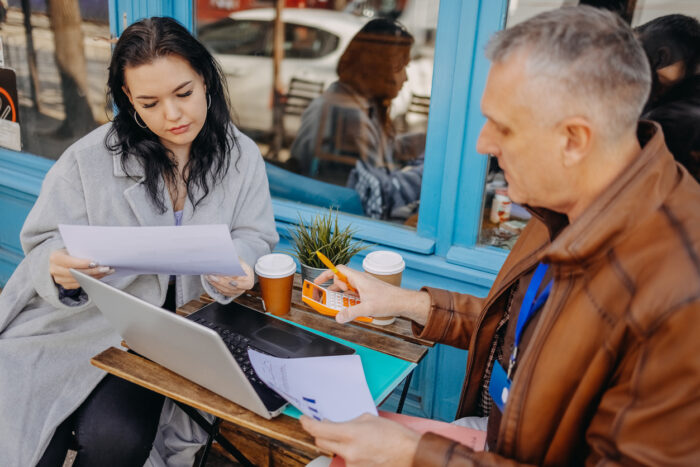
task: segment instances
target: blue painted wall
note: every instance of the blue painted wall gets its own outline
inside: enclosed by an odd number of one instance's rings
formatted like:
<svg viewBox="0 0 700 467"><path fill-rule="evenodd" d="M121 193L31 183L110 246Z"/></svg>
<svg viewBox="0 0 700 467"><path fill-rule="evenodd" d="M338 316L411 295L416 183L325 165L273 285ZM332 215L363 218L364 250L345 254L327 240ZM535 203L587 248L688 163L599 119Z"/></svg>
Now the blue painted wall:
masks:
<svg viewBox="0 0 700 467"><path fill-rule="evenodd" d="M476 246L481 214L486 158L475 153L475 143L484 120L478 107L488 68L482 51L489 36L503 26L508 0L441 0L437 33L433 84L426 150L426 159L418 227L414 230L350 215L341 215L342 225L351 224L358 231L357 238L377 245L354 258L350 265L360 268L364 254L375 249L391 249L402 254L407 264L403 287L418 288L424 285L440 287L481 296L487 293L506 256L504 251ZM0 286L4 285L22 256L18 238L22 223L38 194L42 178L53 162L36 156L0 149L0 211L3 221L0 225ZM418 368L412 384L406 408L408 413L448 420L454 417L464 375L466 352L439 345L432 350ZM192 2L168 0L111 0L109 11L112 34L117 37L127 24L146 16L165 15L174 17L191 29L193 22ZM321 209L275 198L273 204L281 240L278 251L290 250L288 229L302 216L306 221ZM387 404L390 408L397 401L393 395Z"/></svg>

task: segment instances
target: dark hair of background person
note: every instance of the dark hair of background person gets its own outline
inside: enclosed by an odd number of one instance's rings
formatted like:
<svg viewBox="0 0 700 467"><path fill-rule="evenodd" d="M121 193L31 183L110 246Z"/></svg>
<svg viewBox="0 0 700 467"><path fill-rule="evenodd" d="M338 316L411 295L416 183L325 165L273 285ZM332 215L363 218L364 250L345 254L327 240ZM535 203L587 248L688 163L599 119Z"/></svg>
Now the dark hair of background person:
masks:
<svg viewBox="0 0 700 467"><path fill-rule="evenodd" d="M680 79L682 81L695 75L700 61L700 23L695 18L679 14L674 14L657 18L636 28L635 31L648 57L652 71L667 67L678 62L683 62L685 66L685 75ZM652 92L649 102L651 103L660 98L664 90L659 82L658 75L653 73L653 81Z"/></svg>
<svg viewBox="0 0 700 467"><path fill-rule="evenodd" d="M126 172L126 162L131 154L140 160L145 170L145 186L156 207L161 213L167 210L159 185L160 175L172 183L179 176L177 167L156 135L148 129L139 127L134 120L135 110L123 90L125 68L148 64L161 57L175 55L185 59L196 72L203 77L211 104L203 127L192 143L190 158L183 172L187 174L186 184L189 198L195 207L208 195L212 184L223 178L230 166L229 154L233 146L239 147L237 140L230 132L230 104L221 68L205 47L174 19L165 17L154 17L141 20L132 24L123 32L114 48L109 68L108 87L108 96L116 107L117 111L105 142L109 150L120 153L122 166ZM204 192L196 201L191 188L197 186Z"/></svg>
<svg viewBox="0 0 700 467"><path fill-rule="evenodd" d="M657 18L639 27L635 31L649 60L653 79L652 92L642 117L659 122L663 129L667 146L677 160L688 169L695 178L700 182L700 24L697 19L685 15L675 14ZM677 81L670 84L661 83L657 70L679 63L683 64L684 72Z"/></svg>
<svg viewBox="0 0 700 467"><path fill-rule="evenodd" d="M391 100L382 96L372 95L372 83L381 78L377 75L383 72L391 63L391 58L399 59L405 56L405 68L410 58L410 49L414 42L413 37L402 24L394 20L386 18L371 19L351 40L336 66L340 82L349 85L359 92L366 94L367 98L374 102L379 111L379 117L386 134L393 135L394 131L389 114Z"/></svg>

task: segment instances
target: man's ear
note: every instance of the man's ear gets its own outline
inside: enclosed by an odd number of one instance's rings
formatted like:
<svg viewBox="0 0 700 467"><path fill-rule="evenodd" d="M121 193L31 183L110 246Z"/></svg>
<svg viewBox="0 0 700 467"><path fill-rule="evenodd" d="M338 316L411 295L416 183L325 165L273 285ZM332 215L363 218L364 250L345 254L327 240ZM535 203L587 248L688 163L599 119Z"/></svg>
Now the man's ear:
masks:
<svg viewBox="0 0 700 467"><path fill-rule="evenodd" d="M128 98L133 108L134 104L134 103L130 92L128 88L124 85L123 85L121 89Z"/></svg>
<svg viewBox="0 0 700 467"><path fill-rule="evenodd" d="M561 149L562 163L564 167L568 168L576 165L583 161L590 151L592 144L593 129L590 123L586 118L580 117L570 117L560 123L560 129L564 142Z"/></svg>

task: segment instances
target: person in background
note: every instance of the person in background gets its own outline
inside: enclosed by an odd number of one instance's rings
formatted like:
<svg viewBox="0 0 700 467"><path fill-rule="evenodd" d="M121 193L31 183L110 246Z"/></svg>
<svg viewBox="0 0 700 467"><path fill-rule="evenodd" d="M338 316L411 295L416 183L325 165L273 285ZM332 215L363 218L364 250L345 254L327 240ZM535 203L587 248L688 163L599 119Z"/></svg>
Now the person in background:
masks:
<svg viewBox="0 0 700 467"><path fill-rule="evenodd" d="M390 117L391 102L399 93L406 80L406 67L409 62L413 38L401 23L381 17L368 22L353 38L337 64L338 79L323 94L312 101L302 116L301 125L291 149L291 158L286 167L305 175L314 176L318 174L329 181L344 183L358 191L366 212L370 217L386 218L395 210L419 199L422 174L422 156L425 145L425 133L413 133L397 136ZM409 168L401 171L408 164Z"/></svg>
<svg viewBox="0 0 700 467"><path fill-rule="evenodd" d="M341 311L336 319L344 323L358 316L403 316L412 320L414 333L419 337L469 350L465 379L457 411L458 424L487 430L487 450L481 453L433 433L420 434L387 419L365 415L344 424L302 418L302 426L314 436L318 446L343 456L348 466L601 465L700 465L700 437L695 435L700 419L700 234L700 185L678 165L665 145L660 125L639 119L651 87L651 75L645 54L629 26L613 13L581 5L545 12L494 35L486 49L491 65L481 103L486 120L476 145L478 153L495 155L506 176L509 198L530 208L533 217L510 252L486 298L426 287L419 291L399 289L347 267L337 266L360 295L361 303ZM317 278L319 283L333 277L330 271ZM335 288L347 289L336 277Z"/></svg>
<svg viewBox="0 0 700 467"><path fill-rule="evenodd" d="M657 18L639 27L635 31L644 48L652 70L652 91L644 111L642 118L653 120L661 124L668 147L675 157L696 179L700 182L700 24L697 19L684 15L674 14Z"/></svg>
<svg viewBox="0 0 700 467"><path fill-rule="evenodd" d="M241 277L144 275L113 278L113 285L150 303L173 310L205 292L224 304L255 284L250 265L273 248L278 241L263 160L256 145L231 124L228 100L220 68L204 47L172 18L152 18L139 21L125 29L115 46L109 68L108 91L118 111L113 121L88 134L68 148L47 174L38 198L19 235L25 255L0 296L0 466L61 466L69 447L78 446L74 466L128 466L151 465L191 465L200 435L171 403L164 406L162 396L91 366L90 358L110 346L119 346L121 340L70 273L70 267L100 279L114 272L108 265L96 264L89 258L70 257L58 232L58 224L136 226L226 224L247 275ZM193 446L187 447L188 436L193 436ZM155 438L157 449L151 452Z"/></svg>

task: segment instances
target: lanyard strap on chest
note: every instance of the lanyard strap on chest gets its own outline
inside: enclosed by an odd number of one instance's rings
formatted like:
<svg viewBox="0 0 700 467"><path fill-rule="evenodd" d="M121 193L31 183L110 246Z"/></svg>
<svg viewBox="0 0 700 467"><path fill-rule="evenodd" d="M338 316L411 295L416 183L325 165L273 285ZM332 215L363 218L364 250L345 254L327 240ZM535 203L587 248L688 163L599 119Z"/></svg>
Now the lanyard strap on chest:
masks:
<svg viewBox="0 0 700 467"><path fill-rule="evenodd" d="M547 271L548 265L544 263L539 263L531 279L521 305L515 332L514 348L509 360L507 375L509 380L517 358L518 350L524 329L527 324L530 320L544 305L550 293L553 283L553 279L548 283L542 292L538 295L537 293L543 281Z"/></svg>

